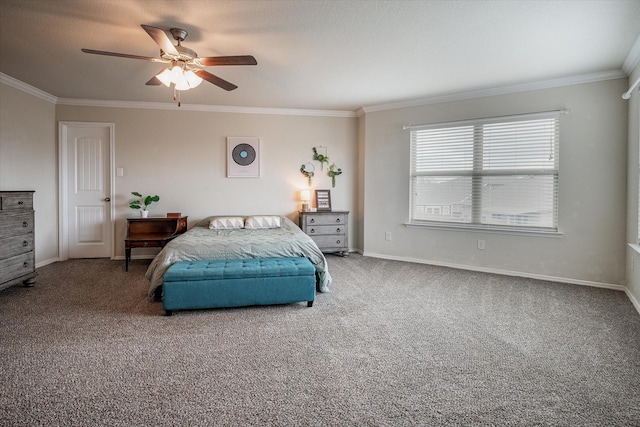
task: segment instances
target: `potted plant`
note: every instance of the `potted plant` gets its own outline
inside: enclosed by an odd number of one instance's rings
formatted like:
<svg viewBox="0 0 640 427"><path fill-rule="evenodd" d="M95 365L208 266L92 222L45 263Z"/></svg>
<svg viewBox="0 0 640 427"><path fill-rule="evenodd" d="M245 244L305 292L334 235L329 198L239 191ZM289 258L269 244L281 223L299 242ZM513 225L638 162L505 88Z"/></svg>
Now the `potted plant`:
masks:
<svg viewBox="0 0 640 427"><path fill-rule="evenodd" d="M154 202L158 202L160 199L158 195L152 196L148 195L144 197L138 192L134 192L130 193L139 198L137 200L131 201L129 205L131 209L141 210L140 212L142 217L147 217L148 213L148 207Z"/></svg>

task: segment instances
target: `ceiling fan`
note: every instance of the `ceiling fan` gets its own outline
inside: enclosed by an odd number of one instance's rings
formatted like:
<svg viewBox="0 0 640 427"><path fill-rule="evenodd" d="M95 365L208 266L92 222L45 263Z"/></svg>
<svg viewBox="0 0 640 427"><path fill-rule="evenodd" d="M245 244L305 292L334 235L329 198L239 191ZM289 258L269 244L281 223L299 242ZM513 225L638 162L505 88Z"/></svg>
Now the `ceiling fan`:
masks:
<svg viewBox="0 0 640 427"><path fill-rule="evenodd" d="M181 45L188 34L186 30L172 27L169 31L178 44L173 44L165 31L160 28L143 24L141 26L160 47L160 58L81 48L82 52L94 54L136 59L169 64L169 66L146 82L147 85L157 85L164 84L169 87L173 86L175 91L187 90L200 84L203 79L228 91L235 90L237 86L201 68L211 66L238 65L257 65L256 59L250 55L206 57L199 58L196 52Z"/></svg>

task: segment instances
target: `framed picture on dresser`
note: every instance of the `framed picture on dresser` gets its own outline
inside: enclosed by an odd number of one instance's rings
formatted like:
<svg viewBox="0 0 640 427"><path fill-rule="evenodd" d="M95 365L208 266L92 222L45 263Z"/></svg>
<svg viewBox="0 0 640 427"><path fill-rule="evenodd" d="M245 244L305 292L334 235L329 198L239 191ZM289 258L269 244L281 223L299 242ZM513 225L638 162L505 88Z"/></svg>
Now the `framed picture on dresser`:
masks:
<svg viewBox="0 0 640 427"><path fill-rule="evenodd" d="M317 211L321 212L322 211L332 211L331 205L331 201L330 190L315 190Z"/></svg>

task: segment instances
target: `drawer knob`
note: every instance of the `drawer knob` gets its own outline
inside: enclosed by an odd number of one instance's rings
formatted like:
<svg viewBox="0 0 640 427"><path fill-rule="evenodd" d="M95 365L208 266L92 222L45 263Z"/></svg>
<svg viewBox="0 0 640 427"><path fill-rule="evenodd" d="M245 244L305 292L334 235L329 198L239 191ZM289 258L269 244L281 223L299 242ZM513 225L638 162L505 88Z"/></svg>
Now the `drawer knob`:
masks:
<svg viewBox="0 0 640 427"><path fill-rule="evenodd" d="M28 223L27 221L23 221L22 225L24 228L28 227Z"/></svg>
<svg viewBox="0 0 640 427"><path fill-rule="evenodd" d="M29 267L29 263L25 261L23 264L24 269L25 268L28 268Z"/></svg>
<svg viewBox="0 0 640 427"><path fill-rule="evenodd" d="M28 241L24 240L23 243L23 247L27 247L28 245Z"/></svg>
<svg viewBox="0 0 640 427"><path fill-rule="evenodd" d="M336 230L337 233L340 233L341 231L342 230L338 227Z"/></svg>
<svg viewBox="0 0 640 427"><path fill-rule="evenodd" d="M341 241L339 240L336 241L337 244L341 244Z"/></svg>
<svg viewBox="0 0 640 427"><path fill-rule="evenodd" d="M315 219L313 218L311 218L310 221L310 223L315 223Z"/></svg>
<svg viewBox="0 0 640 427"><path fill-rule="evenodd" d="M310 231L310 233L315 233L315 229L311 228Z"/></svg>
<svg viewBox="0 0 640 427"><path fill-rule="evenodd" d="M342 222L341 221L340 218L337 218L336 221L338 223Z"/></svg>
<svg viewBox="0 0 640 427"><path fill-rule="evenodd" d="M24 201L18 201L18 205L23 205L24 203Z"/></svg>

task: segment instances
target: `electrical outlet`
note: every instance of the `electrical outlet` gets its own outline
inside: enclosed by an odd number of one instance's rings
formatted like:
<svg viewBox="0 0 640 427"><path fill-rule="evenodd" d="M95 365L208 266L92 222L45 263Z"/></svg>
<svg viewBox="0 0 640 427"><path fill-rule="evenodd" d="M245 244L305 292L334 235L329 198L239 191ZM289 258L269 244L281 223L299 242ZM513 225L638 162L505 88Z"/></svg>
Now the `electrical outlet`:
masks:
<svg viewBox="0 0 640 427"><path fill-rule="evenodd" d="M391 236L391 232L385 232L385 239L386 241L390 241L392 240Z"/></svg>
<svg viewBox="0 0 640 427"><path fill-rule="evenodd" d="M477 239L477 249L482 250L486 249L485 248L485 240L483 240L479 239L478 241Z"/></svg>

